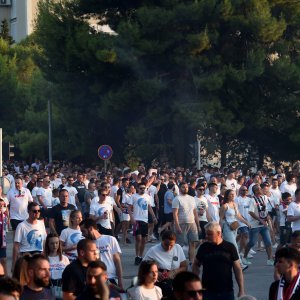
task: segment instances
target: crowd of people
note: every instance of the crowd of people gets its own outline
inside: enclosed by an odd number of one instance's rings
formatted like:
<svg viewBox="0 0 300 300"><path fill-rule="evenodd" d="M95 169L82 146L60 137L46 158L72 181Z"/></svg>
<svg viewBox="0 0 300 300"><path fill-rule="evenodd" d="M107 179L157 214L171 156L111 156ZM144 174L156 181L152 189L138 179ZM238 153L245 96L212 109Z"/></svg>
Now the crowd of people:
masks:
<svg viewBox="0 0 300 300"><path fill-rule="evenodd" d="M300 299L300 280L298 267L300 263L300 194L298 169L284 168L270 169L264 168L256 172L244 171L234 168L220 168L205 166L202 170L164 167L146 170L142 164L135 170L115 168L107 172L97 168L87 168L81 165L65 164L42 164L37 160L31 165L24 162L5 165L3 172L11 187L4 195L0 189L0 261L3 272L0 279L0 299L66 299L121 299L125 294L132 299L183 299L228 300L235 299L233 280L233 274L237 283L239 299L256 299L245 294L243 272L252 265L256 253L253 248L257 245L256 251L267 251L266 266L273 267L275 281L270 288L270 299ZM135 256L132 263L138 267L136 284L128 291L124 285L122 262L122 249L131 243L135 244ZM12 270L7 267L6 238L8 229L13 230ZM146 243L154 243L153 247L145 251Z"/></svg>

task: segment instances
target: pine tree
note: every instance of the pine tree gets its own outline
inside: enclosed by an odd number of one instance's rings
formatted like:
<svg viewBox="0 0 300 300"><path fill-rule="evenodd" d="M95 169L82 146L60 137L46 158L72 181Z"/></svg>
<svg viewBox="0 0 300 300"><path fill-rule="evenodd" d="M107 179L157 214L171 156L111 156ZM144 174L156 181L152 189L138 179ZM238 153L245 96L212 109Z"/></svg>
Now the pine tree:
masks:
<svg viewBox="0 0 300 300"><path fill-rule="evenodd" d="M10 37L9 31L9 27L8 22L5 18L1 23L0 30L0 38L4 39L6 41L11 45L15 42L14 41L12 37L11 35Z"/></svg>

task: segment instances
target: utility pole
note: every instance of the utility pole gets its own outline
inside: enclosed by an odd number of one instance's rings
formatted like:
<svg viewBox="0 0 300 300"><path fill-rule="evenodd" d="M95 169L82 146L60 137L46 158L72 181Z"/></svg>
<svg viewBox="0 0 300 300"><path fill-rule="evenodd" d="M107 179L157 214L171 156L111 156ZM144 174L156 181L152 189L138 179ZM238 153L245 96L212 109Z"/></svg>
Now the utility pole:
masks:
<svg viewBox="0 0 300 300"><path fill-rule="evenodd" d="M51 100L49 97L48 104L48 135L49 153L49 163L52 163L52 105Z"/></svg>
<svg viewBox="0 0 300 300"><path fill-rule="evenodd" d="M197 160L197 170L200 170L201 166L201 133L199 129L197 132L197 147L198 145L197 149L198 147L197 152L198 155Z"/></svg>

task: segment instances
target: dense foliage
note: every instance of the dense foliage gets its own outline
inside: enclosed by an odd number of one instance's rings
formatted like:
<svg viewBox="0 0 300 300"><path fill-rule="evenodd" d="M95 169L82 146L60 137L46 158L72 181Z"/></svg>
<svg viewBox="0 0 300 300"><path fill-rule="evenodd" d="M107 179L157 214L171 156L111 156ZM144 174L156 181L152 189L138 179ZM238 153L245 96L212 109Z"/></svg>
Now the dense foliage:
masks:
<svg viewBox="0 0 300 300"><path fill-rule="evenodd" d="M213 151L217 149L222 152L222 163L226 164L226 153L239 152L232 145L243 150L245 143L256 149L258 156L262 154L270 155L275 159L296 159L300 148L299 88L300 69L299 64L300 2L290 0L207 0L190 1L168 0L138 1L82 0L72 1L62 0L58 1L42 0L39 6L39 14L33 39L41 51L36 57L36 61L48 82L42 79L37 91L44 92L43 84L56 91L52 93L57 126L54 132L55 154L59 157L94 159L97 147L105 143L113 146L116 160L123 160L125 153L151 160L158 156L167 157L178 164L186 164L191 161L186 146L195 140L196 133L199 128L202 135L202 144ZM10 85L16 84L14 73L8 72ZM112 32L99 31L100 25L108 25ZM9 93L15 90L7 87ZM18 100L18 95L10 95ZM25 126L30 135L31 129Z"/></svg>

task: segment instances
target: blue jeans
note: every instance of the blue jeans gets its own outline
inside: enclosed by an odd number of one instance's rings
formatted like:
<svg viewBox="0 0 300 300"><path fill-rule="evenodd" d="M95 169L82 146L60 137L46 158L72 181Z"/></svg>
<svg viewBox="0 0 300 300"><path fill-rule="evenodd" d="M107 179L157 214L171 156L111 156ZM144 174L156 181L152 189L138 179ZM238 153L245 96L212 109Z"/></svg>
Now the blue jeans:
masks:
<svg viewBox="0 0 300 300"><path fill-rule="evenodd" d="M258 239L258 234L261 234L265 247L267 247L271 246L271 241L269 228L266 226L260 226L262 227L252 228L250 229L249 234L249 241L247 247L247 248L251 249L256 243Z"/></svg>
<svg viewBox="0 0 300 300"><path fill-rule="evenodd" d="M232 292L220 292L204 291L203 294L203 300L233 300L235 299L233 290Z"/></svg>

